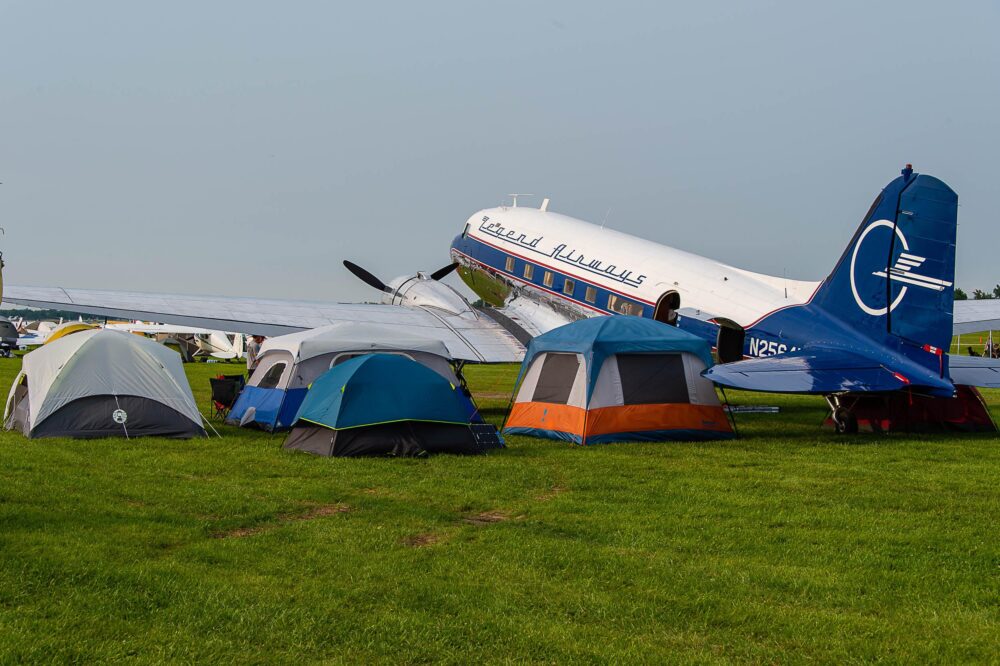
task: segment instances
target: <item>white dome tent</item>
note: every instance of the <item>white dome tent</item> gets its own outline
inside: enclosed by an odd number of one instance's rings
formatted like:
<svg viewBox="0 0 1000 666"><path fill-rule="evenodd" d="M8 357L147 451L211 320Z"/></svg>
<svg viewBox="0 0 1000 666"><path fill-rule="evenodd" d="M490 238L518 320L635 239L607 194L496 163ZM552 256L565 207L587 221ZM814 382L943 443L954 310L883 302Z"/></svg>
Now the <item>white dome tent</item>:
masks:
<svg viewBox="0 0 1000 666"><path fill-rule="evenodd" d="M4 416L5 427L9 430L18 429L30 438L49 437L67 437L80 438L156 436L185 438L206 436L179 354L153 341L130 333L107 330L90 330L68 335L27 354L9 395Z"/></svg>

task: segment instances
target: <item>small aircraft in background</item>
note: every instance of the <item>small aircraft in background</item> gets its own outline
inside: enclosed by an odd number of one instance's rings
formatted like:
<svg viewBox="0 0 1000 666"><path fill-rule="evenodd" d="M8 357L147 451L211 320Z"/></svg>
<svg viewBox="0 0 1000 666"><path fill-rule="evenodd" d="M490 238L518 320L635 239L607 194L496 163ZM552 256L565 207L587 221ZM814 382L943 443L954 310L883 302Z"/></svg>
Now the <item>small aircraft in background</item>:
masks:
<svg viewBox="0 0 1000 666"><path fill-rule="evenodd" d="M18 334L17 349L25 349L29 347L44 344L49 335L56 327L62 323L61 318L58 322L45 320L26 320L21 317L10 320Z"/></svg>
<svg viewBox="0 0 1000 666"><path fill-rule="evenodd" d="M39 321L29 322L22 319L11 320L11 324L17 334L16 349L25 349L43 344L78 330L85 330L89 328L106 328L144 335L155 339L159 342L176 347L187 362L198 357L210 357L221 360L230 360L243 358L245 354L245 340L243 334L231 333L192 327L136 321L120 322L84 322L82 317L75 321Z"/></svg>
<svg viewBox="0 0 1000 666"><path fill-rule="evenodd" d="M180 348L185 360L201 357L209 357L221 360L233 360L245 357L245 336L240 333L230 333L193 327L137 321L131 322L110 322L103 324L104 328L146 335L160 342Z"/></svg>

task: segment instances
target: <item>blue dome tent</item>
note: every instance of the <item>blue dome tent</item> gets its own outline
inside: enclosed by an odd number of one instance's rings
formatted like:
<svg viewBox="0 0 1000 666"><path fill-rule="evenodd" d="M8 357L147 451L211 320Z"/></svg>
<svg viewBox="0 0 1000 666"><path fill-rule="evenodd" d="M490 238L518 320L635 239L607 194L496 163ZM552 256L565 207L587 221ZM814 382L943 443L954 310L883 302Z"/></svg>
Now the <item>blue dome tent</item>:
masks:
<svg viewBox="0 0 1000 666"><path fill-rule="evenodd" d="M312 384L298 412L284 447L329 456L386 455L410 456L441 452L472 454L503 446L494 426L478 422L471 400L461 388L420 363L400 355L368 354L347 361L330 369Z"/></svg>

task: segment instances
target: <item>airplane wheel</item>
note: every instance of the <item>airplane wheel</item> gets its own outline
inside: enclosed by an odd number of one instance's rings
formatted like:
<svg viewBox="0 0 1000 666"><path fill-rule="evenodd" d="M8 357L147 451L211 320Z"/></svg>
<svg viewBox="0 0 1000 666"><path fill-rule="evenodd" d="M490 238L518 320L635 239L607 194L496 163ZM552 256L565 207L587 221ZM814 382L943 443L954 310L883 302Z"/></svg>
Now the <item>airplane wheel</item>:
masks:
<svg viewBox="0 0 1000 666"><path fill-rule="evenodd" d="M852 434L858 432L858 422L856 416L845 408L838 408L833 415L836 432L842 434Z"/></svg>

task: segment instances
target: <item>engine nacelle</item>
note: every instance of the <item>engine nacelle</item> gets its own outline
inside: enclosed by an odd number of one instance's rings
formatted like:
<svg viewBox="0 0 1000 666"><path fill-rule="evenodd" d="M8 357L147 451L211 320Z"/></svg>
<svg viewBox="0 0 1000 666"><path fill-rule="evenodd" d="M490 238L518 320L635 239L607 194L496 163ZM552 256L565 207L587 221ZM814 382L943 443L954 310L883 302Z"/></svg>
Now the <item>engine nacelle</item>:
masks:
<svg viewBox="0 0 1000 666"><path fill-rule="evenodd" d="M390 291L383 294L382 302L387 304L435 308L454 315L467 315L474 318L479 316L464 297L451 287L422 273L418 273L414 276L401 276L389 282Z"/></svg>

